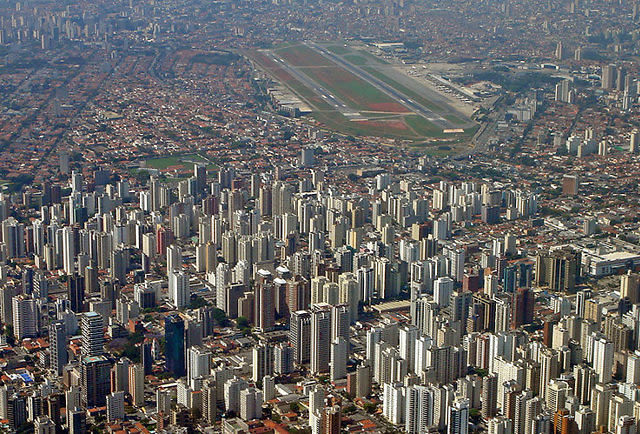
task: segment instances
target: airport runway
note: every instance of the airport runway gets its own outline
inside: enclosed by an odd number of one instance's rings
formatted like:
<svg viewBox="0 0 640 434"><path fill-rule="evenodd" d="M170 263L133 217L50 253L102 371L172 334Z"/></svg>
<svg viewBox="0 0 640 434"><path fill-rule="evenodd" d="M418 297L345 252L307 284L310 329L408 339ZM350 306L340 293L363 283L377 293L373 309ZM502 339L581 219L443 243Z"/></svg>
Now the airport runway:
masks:
<svg viewBox="0 0 640 434"><path fill-rule="evenodd" d="M436 125L444 129L455 128L451 123L437 114L398 91L386 83L363 70L345 61L341 58L315 43L308 41L305 44L338 65L382 91L391 97L425 118Z"/></svg>
<svg viewBox="0 0 640 434"><path fill-rule="evenodd" d="M332 106L344 116L348 119L361 119L362 115L358 112L353 110L344 103L343 101L332 94L326 89L307 76L296 68L290 65L271 51L264 53L268 56L277 64L308 88L315 92L319 96L327 103Z"/></svg>

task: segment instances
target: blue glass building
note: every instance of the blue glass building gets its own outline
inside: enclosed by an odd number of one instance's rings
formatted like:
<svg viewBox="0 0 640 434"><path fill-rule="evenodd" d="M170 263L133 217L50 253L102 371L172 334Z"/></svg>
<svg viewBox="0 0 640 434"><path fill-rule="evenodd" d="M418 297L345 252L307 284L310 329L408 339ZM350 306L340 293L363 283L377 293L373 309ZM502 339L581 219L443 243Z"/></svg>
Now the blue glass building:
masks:
<svg viewBox="0 0 640 434"><path fill-rule="evenodd" d="M165 317L165 360L166 370L172 374L176 378L182 377L186 375L185 358L185 327L183 319L178 314L173 314Z"/></svg>

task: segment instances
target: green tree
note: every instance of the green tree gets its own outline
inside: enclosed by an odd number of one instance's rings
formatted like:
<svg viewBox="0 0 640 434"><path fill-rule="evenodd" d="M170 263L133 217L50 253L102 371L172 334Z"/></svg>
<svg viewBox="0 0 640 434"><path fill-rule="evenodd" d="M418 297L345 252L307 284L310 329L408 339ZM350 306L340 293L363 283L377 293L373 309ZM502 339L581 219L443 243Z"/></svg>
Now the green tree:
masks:
<svg viewBox="0 0 640 434"><path fill-rule="evenodd" d="M244 328L249 326L249 322L247 318L243 316L237 318L237 326L240 328Z"/></svg>
<svg viewBox="0 0 640 434"><path fill-rule="evenodd" d="M216 307L213 311L213 318L217 325L221 327L226 327L228 324L228 319L224 311Z"/></svg>
<svg viewBox="0 0 640 434"><path fill-rule="evenodd" d="M476 368L475 371L476 374L481 377L487 376L488 374L487 370L480 368Z"/></svg>
<svg viewBox="0 0 640 434"><path fill-rule="evenodd" d="M7 337L7 342L12 346L14 346L16 341L15 337L14 332L13 326L11 325L6 324L4 328L4 333Z"/></svg>
<svg viewBox="0 0 640 434"><path fill-rule="evenodd" d="M208 305L208 302L203 298L197 295L190 301L189 308L192 309L197 309Z"/></svg>
<svg viewBox="0 0 640 434"><path fill-rule="evenodd" d="M367 413L372 414L377 410L377 406L375 404L368 402L364 404L364 409Z"/></svg>

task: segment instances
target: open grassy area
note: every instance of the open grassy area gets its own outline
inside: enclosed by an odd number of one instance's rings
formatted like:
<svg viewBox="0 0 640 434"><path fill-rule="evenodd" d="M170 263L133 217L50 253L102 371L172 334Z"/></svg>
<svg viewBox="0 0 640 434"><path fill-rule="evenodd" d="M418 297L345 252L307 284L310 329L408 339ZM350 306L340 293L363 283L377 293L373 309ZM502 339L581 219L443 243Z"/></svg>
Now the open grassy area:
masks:
<svg viewBox="0 0 640 434"><path fill-rule="evenodd" d="M448 114L446 114L442 116L442 117L450 122L455 125L463 125L467 123L458 117L454 115Z"/></svg>
<svg viewBox="0 0 640 434"><path fill-rule="evenodd" d="M365 50L356 50L356 52L372 60L376 63L386 65L390 64L385 59L378 57L372 54Z"/></svg>
<svg viewBox="0 0 640 434"><path fill-rule="evenodd" d="M436 126L421 116L415 115L405 116L405 122L419 135L429 137L443 137L447 136L442 132L442 129Z"/></svg>
<svg viewBox="0 0 640 434"><path fill-rule="evenodd" d="M363 67L362 69L369 73L380 80L391 86L408 97L414 100L430 110L437 112L442 111L442 108L438 105L423 97L412 90L401 84L389 77L385 74L374 68L370 67Z"/></svg>
<svg viewBox="0 0 640 434"><path fill-rule="evenodd" d="M214 164L210 164L205 158L198 154L176 154L163 157L149 159L145 161L146 167L149 168L161 170L165 170L174 166L182 166L185 168L191 168L196 163L207 164L207 169L212 170L217 168Z"/></svg>
<svg viewBox="0 0 640 434"><path fill-rule="evenodd" d="M361 66L364 65L368 64L368 60L365 58L359 55L354 54L351 54L343 56L344 59L355 65Z"/></svg>
<svg viewBox="0 0 640 434"><path fill-rule="evenodd" d="M300 44L298 45L292 45L279 48L275 50L276 54L281 57L292 65L298 67L320 67L324 66L329 67L334 67L335 64L314 50L304 45Z"/></svg>
<svg viewBox="0 0 640 434"><path fill-rule="evenodd" d="M480 127L480 125L475 125L472 127L464 129L465 133L463 134L467 137L473 137Z"/></svg>
<svg viewBox="0 0 640 434"><path fill-rule="evenodd" d="M351 107L363 111L377 111L401 113L405 113L409 111L408 109L372 85L341 68L324 68L320 69L310 69L305 71L312 79L326 87L331 92L344 101Z"/></svg>
<svg viewBox="0 0 640 434"><path fill-rule="evenodd" d="M373 136L414 141L424 139L417 135L406 125L402 119L396 122L380 120L374 120L358 122L352 122L337 111L324 112L324 111L313 112L312 116L319 122L330 128L347 135L360 136Z"/></svg>
<svg viewBox="0 0 640 434"><path fill-rule="evenodd" d="M335 54L342 55L346 54L351 52L352 51L348 48L342 45L333 45L326 47L327 50Z"/></svg>

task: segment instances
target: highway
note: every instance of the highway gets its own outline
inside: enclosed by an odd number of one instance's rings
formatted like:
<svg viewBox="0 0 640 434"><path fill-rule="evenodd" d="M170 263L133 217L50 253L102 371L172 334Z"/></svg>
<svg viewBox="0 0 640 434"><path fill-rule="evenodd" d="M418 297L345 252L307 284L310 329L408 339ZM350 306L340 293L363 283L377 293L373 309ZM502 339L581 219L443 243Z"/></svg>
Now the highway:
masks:
<svg viewBox="0 0 640 434"><path fill-rule="evenodd" d="M494 106L495 111L490 114L488 119L484 122L473 138L474 147L468 150L467 155L482 153L487 149L490 142L495 136L498 122L500 119L504 119L505 112L504 108L497 108Z"/></svg>
<svg viewBox="0 0 640 434"><path fill-rule="evenodd" d="M421 115L436 125L444 129L455 128L451 123L437 114L398 91L383 81L377 78L365 71L345 61L341 58L315 43L308 41L304 44L313 49L341 67L355 75L359 78L367 82L420 115Z"/></svg>

